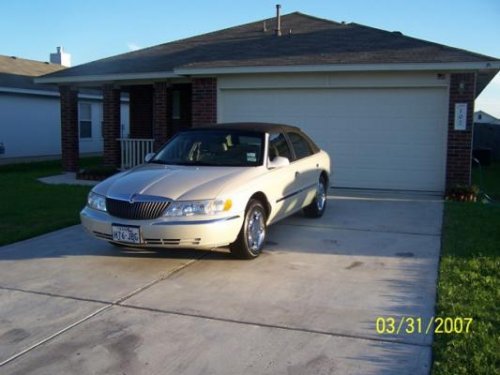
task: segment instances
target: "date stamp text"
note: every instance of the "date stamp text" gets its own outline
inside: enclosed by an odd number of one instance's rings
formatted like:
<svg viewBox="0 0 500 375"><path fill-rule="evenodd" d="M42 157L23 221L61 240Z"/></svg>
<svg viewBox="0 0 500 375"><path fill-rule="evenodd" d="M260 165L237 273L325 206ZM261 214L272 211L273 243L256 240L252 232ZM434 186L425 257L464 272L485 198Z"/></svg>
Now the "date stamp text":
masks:
<svg viewBox="0 0 500 375"><path fill-rule="evenodd" d="M396 317L388 316L385 317L381 316L376 318L375 322L375 326L377 334L390 334L394 335L405 334L461 334L471 332L473 319L469 317L433 317L426 319L421 317L405 316Z"/></svg>

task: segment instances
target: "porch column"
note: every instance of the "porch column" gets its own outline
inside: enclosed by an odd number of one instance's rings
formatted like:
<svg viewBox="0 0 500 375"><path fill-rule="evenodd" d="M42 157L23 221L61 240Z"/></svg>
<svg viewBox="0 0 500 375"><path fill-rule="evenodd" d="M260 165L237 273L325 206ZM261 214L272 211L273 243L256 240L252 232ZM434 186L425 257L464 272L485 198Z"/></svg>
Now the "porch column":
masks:
<svg viewBox="0 0 500 375"><path fill-rule="evenodd" d="M192 126L195 127L201 125L217 122L217 79L212 77L208 77L204 78L192 78Z"/></svg>
<svg viewBox="0 0 500 375"><path fill-rule="evenodd" d="M170 85L166 82L154 82L153 105L153 138L155 139L154 146L154 150L157 151L167 140L170 135L171 129L170 100Z"/></svg>
<svg viewBox="0 0 500 375"><path fill-rule="evenodd" d="M473 118L475 93L476 77L475 73L458 73L450 76L449 108L448 125L448 138L447 155L446 178L446 186L449 188L457 184L464 184L469 185L471 182L471 165ZM461 130L455 128L455 118L456 104L467 104L467 110L465 124L465 129Z"/></svg>
<svg viewBox="0 0 500 375"><path fill-rule="evenodd" d="M103 159L104 166L119 167L121 163L120 144L117 140L120 136L121 131L120 108L121 100L120 102L121 92L112 85L104 85L103 90L103 144L104 148Z"/></svg>
<svg viewBox="0 0 500 375"><path fill-rule="evenodd" d="M79 139L78 128L78 91L74 90L69 86L59 86L60 96L61 124L61 142L62 164L63 171L70 172L77 172L79 167Z"/></svg>

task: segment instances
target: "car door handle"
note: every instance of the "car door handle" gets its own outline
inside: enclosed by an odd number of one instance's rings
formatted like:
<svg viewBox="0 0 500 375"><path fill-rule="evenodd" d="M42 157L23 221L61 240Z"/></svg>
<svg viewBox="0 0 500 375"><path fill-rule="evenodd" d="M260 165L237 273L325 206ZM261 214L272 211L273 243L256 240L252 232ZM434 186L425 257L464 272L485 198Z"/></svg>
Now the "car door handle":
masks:
<svg viewBox="0 0 500 375"><path fill-rule="evenodd" d="M299 170L298 172L297 170L295 173L295 178L297 178L300 174Z"/></svg>

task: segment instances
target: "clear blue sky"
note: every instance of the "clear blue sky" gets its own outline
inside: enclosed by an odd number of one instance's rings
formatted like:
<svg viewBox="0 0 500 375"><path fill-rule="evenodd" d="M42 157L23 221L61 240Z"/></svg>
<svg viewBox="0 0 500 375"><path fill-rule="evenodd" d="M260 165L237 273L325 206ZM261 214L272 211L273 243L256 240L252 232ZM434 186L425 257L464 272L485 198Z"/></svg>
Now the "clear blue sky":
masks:
<svg viewBox="0 0 500 375"><path fill-rule="evenodd" d="M72 56L73 65L79 64L128 51L249 22L274 16L276 3L282 3L282 13L297 11L337 21L355 22L391 31L398 30L407 35L456 47L500 58L500 0L348 0L262 0L242 1L214 0L210 1L192 0L185 1L151 0L0 0L0 54L44 61L48 60L50 52L54 52L56 46L62 45ZM476 107L500 118L500 76L497 77L476 101Z"/></svg>

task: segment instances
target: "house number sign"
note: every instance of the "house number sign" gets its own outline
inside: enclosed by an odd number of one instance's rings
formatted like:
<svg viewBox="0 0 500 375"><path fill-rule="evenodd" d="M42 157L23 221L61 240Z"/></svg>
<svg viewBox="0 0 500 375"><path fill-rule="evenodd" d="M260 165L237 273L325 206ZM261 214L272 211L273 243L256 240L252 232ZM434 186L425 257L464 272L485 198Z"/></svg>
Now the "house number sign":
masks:
<svg viewBox="0 0 500 375"><path fill-rule="evenodd" d="M455 106L454 128L454 130L466 130L467 120L467 103L456 103Z"/></svg>

